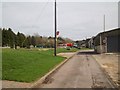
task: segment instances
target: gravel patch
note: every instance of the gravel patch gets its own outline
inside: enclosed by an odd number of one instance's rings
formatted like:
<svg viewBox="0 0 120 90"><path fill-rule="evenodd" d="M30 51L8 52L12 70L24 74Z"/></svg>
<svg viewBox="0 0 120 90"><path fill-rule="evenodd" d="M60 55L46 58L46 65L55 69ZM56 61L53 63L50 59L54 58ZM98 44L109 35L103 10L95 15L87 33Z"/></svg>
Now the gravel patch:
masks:
<svg viewBox="0 0 120 90"><path fill-rule="evenodd" d="M73 55L76 53L75 52L71 52L67 53L60 53L56 55L60 56L64 57L69 58Z"/></svg>
<svg viewBox="0 0 120 90"><path fill-rule="evenodd" d="M114 54L96 54L98 55L93 55L93 56L96 60L101 66L108 74L114 83L118 86L120 86L120 81L118 77L119 73L118 72L118 55Z"/></svg>

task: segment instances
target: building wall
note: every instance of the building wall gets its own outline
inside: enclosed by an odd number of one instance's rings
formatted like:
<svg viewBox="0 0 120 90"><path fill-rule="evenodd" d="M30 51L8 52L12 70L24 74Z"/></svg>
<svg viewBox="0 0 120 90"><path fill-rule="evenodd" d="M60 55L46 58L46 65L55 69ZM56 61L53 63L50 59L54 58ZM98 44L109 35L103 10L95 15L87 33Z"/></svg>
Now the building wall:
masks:
<svg viewBox="0 0 120 90"><path fill-rule="evenodd" d="M94 43L95 47L94 47L96 52L101 53L115 53L120 52L120 28L119 28L105 32L99 33L94 39ZM101 50L101 46L99 45L103 45L102 48Z"/></svg>
<svg viewBox="0 0 120 90"><path fill-rule="evenodd" d="M93 39L91 38L88 42L88 48L94 48L92 42L93 44Z"/></svg>
<svg viewBox="0 0 120 90"><path fill-rule="evenodd" d="M107 53L109 53L114 52L112 53L116 52L120 52L120 48L118 44L120 39L120 35L119 37L117 36L110 36L112 37L107 37Z"/></svg>
<svg viewBox="0 0 120 90"><path fill-rule="evenodd" d="M98 53L105 53L106 51L106 49L104 45L100 46L101 45L94 47L95 52Z"/></svg>

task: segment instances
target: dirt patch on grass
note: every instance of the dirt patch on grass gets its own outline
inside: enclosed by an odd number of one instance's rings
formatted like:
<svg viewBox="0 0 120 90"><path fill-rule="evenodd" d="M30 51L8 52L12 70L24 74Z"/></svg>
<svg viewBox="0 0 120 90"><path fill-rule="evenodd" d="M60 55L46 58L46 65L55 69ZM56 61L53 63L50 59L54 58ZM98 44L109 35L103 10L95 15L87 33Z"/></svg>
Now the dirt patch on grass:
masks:
<svg viewBox="0 0 120 90"><path fill-rule="evenodd" d="M37 49L40 51L45 51L50 50L46 48L42 48L44 49Z"/></svg>
<svg viewBox="0 0 120 90"><path fill-rule="evenodd" d="M75 54L75 52L71 52L67 53L68 52L64 53L59 53L56 55L64 57L69 58L73 55Z"/></svg>

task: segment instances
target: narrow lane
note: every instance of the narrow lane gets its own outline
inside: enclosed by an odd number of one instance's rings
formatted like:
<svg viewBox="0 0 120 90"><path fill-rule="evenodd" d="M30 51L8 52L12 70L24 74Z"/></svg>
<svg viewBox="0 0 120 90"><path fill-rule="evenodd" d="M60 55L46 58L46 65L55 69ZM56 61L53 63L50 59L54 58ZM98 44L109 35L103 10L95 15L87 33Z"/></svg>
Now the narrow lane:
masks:
<svg viewBox="0 0 120 90"><path fill-rule="evenodd" d="M92 56L93 52L89 51L83 51L85 52L80 52L72 58L59 69L56 73L52 75L48 83L45 83L41 86L38 85L37 87L40 88L113 88L112 84L109 81L104 74L100 67L96 61Z"/></svg>

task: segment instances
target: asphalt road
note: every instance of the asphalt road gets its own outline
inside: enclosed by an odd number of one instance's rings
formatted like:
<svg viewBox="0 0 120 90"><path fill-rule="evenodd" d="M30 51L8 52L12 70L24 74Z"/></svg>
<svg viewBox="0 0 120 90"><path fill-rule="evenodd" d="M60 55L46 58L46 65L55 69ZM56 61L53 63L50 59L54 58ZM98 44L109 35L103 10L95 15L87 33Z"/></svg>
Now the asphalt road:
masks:
<svg viewBox="0 0 120 90"><path fill-rule="evenodd" d="M80 52L72 58L66 63L56 72L50 77L48 82L43 84L44 85L37 85L37 88L113 88L113 86L110 82L106 77L106 76L103 72L99 65L96 61L92 56L92 54L95 54L91 51L82 51L84 52Z"/></svg>

